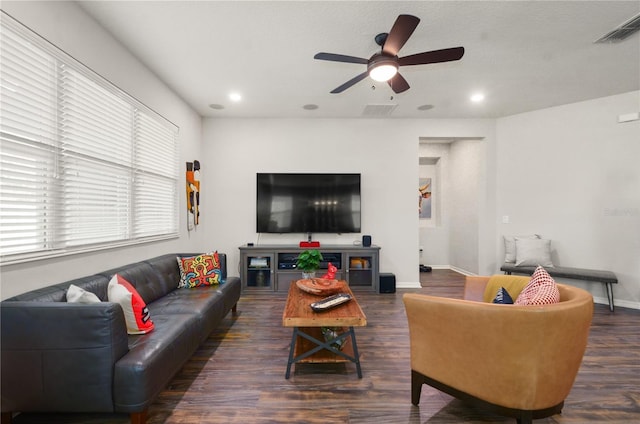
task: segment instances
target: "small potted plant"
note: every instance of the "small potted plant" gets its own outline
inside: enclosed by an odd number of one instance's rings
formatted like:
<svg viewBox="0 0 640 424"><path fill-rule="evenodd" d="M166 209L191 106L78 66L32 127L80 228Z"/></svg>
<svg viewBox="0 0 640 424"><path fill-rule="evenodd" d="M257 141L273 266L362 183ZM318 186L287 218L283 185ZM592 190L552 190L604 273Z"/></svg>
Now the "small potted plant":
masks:
<svg viewBox="0 0 640 424"><path fill-rule="evenodd" d="M313 249L311 250L306 250L300 253L297 259L296 268L302 271L304 279L310 279L315 277L315 272L319 269L321 260L323 259L322 254L317 250Z"/></svg>

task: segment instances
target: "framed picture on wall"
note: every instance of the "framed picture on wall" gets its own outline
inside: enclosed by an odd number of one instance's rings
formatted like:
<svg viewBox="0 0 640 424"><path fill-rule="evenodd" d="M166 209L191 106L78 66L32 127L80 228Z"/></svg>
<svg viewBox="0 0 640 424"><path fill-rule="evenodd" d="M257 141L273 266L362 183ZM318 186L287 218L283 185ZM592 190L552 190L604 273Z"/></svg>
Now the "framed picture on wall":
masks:
<svg viewBox="0 0 640 424"><path fill-rule="evenodd" d="M419 178L419 219L432 219L432 178Z"/></svg>

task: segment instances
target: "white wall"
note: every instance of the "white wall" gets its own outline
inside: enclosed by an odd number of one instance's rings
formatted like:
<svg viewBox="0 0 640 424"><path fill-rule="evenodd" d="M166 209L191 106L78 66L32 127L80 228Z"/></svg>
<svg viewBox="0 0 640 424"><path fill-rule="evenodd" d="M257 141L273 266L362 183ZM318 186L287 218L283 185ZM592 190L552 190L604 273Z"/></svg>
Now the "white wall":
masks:
<svg viewBox="0 0 640 424"><path fill-rule="evenodd" d="M498 216L509 215L511 224L498 223L497 238L498 261L502 261L503 248L501 236L536 233L552 241L553 260L562 266L612 270L618 275L619 283L613 287L617 305L640 308L640 165L640 122L617 123L618 115L640 111L640 91L624 94L502 118L497 120L497 180L496 203ZM606 302L606 294L600 284L565 281L589 289L600 302Z"/></svg>
<svg viewBox="0 0 640 424"><path fill-rule="evenodd" d="M450 170L450 201L449 205L450 217L450 255L451 265L459 269L475 274L479 273L479 257L480 197L485 195L480 179L480 168L485 166L482 141L458 141L452 143L449 156Z"/></svg>
<svg viewBox="0 0 640 424"><path fill-rule="evenodd" d="M3 10L63 50L180 127L179 139L181 147L180 168L178 193L184 193L184 161L196 159L200 156L201 118L134 57L72 2L21 2L3 1L0 6ZM206 219L202 228L190 234L186 232L186 196L180 196L180 239L148 244L136 247L103 251L94 253L40 261L20 265L4 266L0 271L0 297L4 299L19 293L82 276L168 252L201 251L205 245Z"/></svg>
<svg viewBox="0 0 640 424"><path fill-rule="evenodd" d="M204 125L203 167L216 174L203 188L203 208L215 223L211 231L211 247L232 253L231 263L238 263L238 247L249 242L264 244L296 244L303 238L303 234L285 235L262 234L259 239L255 231L255 173L260 172L358 172L362 174L362 230L364 234L372 234L374 244L381 246L381 271L395 273L398 287L417 286L419 279L419 246L416 189L418 175L419 137L456 133L462 135L493 135L493 121L476 120L314 119L206 119ZM361 234L328 235L318 234L313 237L325 244L348 244L361 239Z"/></svg>

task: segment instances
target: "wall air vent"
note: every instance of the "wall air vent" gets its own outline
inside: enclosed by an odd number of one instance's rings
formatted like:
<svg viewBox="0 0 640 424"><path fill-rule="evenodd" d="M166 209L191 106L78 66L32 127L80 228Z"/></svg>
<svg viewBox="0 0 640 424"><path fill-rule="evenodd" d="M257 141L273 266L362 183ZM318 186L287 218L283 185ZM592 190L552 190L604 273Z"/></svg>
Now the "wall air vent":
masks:
<svg viewBox="0 0 640 424"><path fill-rule="evenodd" d="M377 117L390 116L395 109L398 105L396 104L369 104L364 107L363 116Z"/></svg>
<svg viewBox="0 0 640 424"><path fill-rule="evenodd" d="M633 17L624 23L620 25L611 31L594 42L596 43L613 43L620 42L629 37L635 33L640 29L640 14L638 14Z"/></svg>

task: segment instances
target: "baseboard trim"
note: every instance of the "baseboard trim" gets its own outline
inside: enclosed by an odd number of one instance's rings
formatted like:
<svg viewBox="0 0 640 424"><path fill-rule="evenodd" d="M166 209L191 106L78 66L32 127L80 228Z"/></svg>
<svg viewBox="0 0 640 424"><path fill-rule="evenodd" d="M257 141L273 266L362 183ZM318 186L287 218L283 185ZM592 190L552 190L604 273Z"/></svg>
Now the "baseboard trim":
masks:
<svg viewBox="0 0 640 424"><path fill-rule="evenodd" d="M619 299L614 297L614 301L615 307L622 307L632 309L640 310L640 303L624 300ZM597 297L593 296L594 303L600 304L609 305L608 299L603 297ZM564 285L568 283L563 282Z"/></svg>
<svg viewBox="0 0 640 424"><path fill-rule="evenodd" d="M412 289L421 288L421 286L420 282L397 282L396 284L396 288L399 289Z"/></svg>
<svg viewBox="0 0 640 424"><path fill-rule="evenodd" d="M456 272L460 273L466 276L474 276L477 274L472 273L461 268L456 267L451 265L428 265L433 269L438 269L443 270L441 269L448 270L452 270Z"/></svg>

